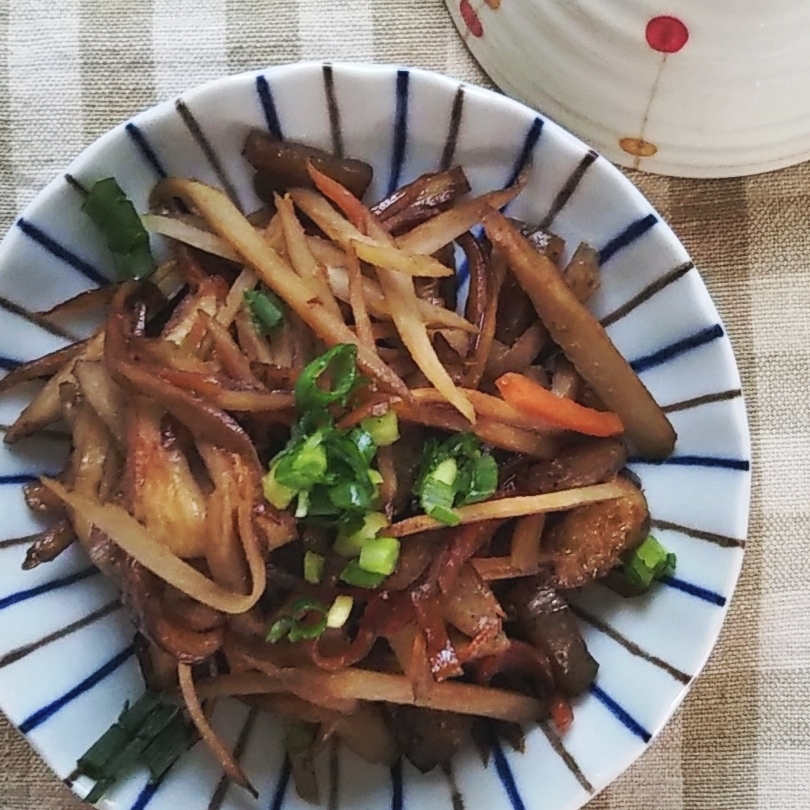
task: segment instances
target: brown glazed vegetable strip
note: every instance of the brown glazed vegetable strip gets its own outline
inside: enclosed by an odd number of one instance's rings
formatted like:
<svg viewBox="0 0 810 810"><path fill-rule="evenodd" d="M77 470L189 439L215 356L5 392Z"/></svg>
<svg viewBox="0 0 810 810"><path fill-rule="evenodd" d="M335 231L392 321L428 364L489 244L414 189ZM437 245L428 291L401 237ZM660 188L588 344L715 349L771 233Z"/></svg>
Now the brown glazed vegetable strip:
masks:
<svg viewBox="0 0 810 810"><path fill-rule="evenodd" d="M492 348L496 330L498 306L501 292L506 275L506 263L500 255L491 255L487 266L487 294L483 317L479 332L476 338L471 365L464 376L464 384L470 388L477 388L483 376Z"/></svg>
<svg viewBox="0 0 810 810"><path fill-rule="evenodd" d="M469 267L469 291L465 314L468 320L480 329L482 325L486 307L488 288L488 264L481 243L468 231L458 237L457 241L464 253Z"/></svg>
<svg viewBox="0 0 810 810"><path fill-rule="evenodd" d="M358 346L358 363L363 371L376 379L383 387L409 399L408 387L380 359L359 343L353 332L341 321L332 316L320 301L317 290L306 280L301 278L273 251L223 192L192 180L170 179L160 182L157 192L163 196L177 196L196 208L206 219L214 230L227 240L254 269L265 283L272 289L308 324L315 334L328 344L351 343Z"/></svg>
<svg viewBox="0 0 810 810"><path fill-rule="evenodd" d="M194 685L191 667L186 664L178 663L178 679L181 693L191 719L203 740L222 766L228 777L236 783L250 792L254 798L258 799L258 792L248 780L241 767L232 754L211 726L204 712Z"/></svg>
<svg viewBox="0 0 810 810"><path fill-rule="evenodd" d="M356 253L351 250L347 253L347 267L349 279L349 301L354 320L355 330L360 342L376 353L376 342L365 299L363 292L363 280L360 263Z"/></svg>
<svg viewBox="0 0 810 810"><path fill-rule="evenodd" d="M54 375L68 363L77 358L84 350L88 341L84 340L72 344L43 356L22 364L5 375L0 382L0 393L24 382Z"/></svg>
<svg viewBox="0 0 810 810"><path fill-rule="evenodd" d="M459 413L447 406L437 404L416 406L401 401L393 403L393 408L402 420L455 432L471 431L486 443L502 449L543 459L551 459L559 447L556 437L501 422L485 416L480 416L472 427Z"/></svg>
<svg viewBox="0 0 810 810"><path fill-rule="evenodd" d="M521 193L527 181L522 176L514 185L507 189L488 192L480 196L459 204L397 238L396 243L401 249L414 253L432 254L469 230L480 222L484 214L491 208L497 210L506 205Z"/></svg>
<svg viewBox="0 0 810 810"><path fill-rule="evenodd" d="M618 414L624 425L628 436L644 457L663 458L672 453L676 438L675 432L666 416L633 370L620 354L597 319L579 302L563 280L556 266L546 257L538 253L520 232L497 211L491 210L483 219L484 228L491 241L505 256L512 271L530 298L535 309L554 340L608 408Z"/></svg>
<svg viewBox="0 0 810 810"><path fill-rule="evenodd" d="M499 422L543 434L554 434L560 431L552 423L544 426L535 418L528 417L501 399L478 390L464 388L463 391L472 403L479 417L487 417ZM443 401L436 389L428 388L417 388L411 390L416 403L438 403Z"/></svg>

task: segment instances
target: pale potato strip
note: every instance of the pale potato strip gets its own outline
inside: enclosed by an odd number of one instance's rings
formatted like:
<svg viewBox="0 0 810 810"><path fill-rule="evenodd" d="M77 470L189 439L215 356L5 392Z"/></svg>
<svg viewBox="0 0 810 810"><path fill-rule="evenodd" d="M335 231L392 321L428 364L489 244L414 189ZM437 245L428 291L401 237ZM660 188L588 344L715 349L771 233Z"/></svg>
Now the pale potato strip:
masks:
<svg viewBox="0 0 810 810"><path fill-rule="evenodd" d="M567 511L577 506L620 498L627 493L624 484L615 481L607 483L536 495L502 498L463 506L456 509L461 524L479 522L487 520L513 518L531 514L563 511ZM424 515L417 515L394 524L386 530L386 535L398 537L406 536L423 531L446 528L446 524Z"/></svg>
<svg viewBox="0 0 810 810"><path fill-rule="evenodd" d="M434 328L440 327L453 328L472 333L476 331L476 327L460 315L450 310L419 298L418 305L423 319L427 326ZM391 309L378 283L363 275L362 280L363 291L368 310L375 318L391 320ZM350 301L349 275L345 264L337 265L328 264L327 275L330 286L337 298L347 303Z"/></svg>
<svg viewBox="0 0 810 810"><path fill-rule="evenodd" d="M452 405L473 425L476 421L476 414L471 402L455 384L437 355L429 336L419 308L419 300L416 294L412 278L396 271L377 266L376 269L382 290L391 306L392 317L402 340L414 361L425 376L445 398ZM388 239L393 242L393 238L379 226L370 221L369 225L373 235L381 240Z"/></svg>
<svg viewBox="0 0 810 810"><path fill-rule="evenodd" d="M168 196L178 196L199 211L219 234L231 244L267 285L277 293L304 322L308 324L315 334L329 344L350 343L358 346L358 363L364 372L377 379L381 385L405 398L410 399L408 387L380 358L359 343L353 332L341 321L332 316L320 301L317 290L309 281L298 276L265 241L223 192L195 181L180 179L166 179L159 184L159 193Z"/></svg>
<svg viewBox="0 0 810 810"><path fill-rule="evenodd" d="M143 214L140 219L147 230L176 240L214 255L236 262L240 262L240 256L229 244L216 235L176 218L157 214Z"/></svg>
<svg viewBox="0 0 810 810"><path fill-rule="evenodd" d="M245 307L245 293L255 288L258 283L257 275L249 268L244 268L229 289L225 302L216 315L216 319L223 327L229 327L236 317L238 312Z"/></svg>
<svg viewBox="0 0 810 810"><path fill-rule="evenodd" d="M264 591L266 583L265 567L259 549L246 544L245 550L253 580L251 593L246 595L235 593L222 588L152 538L143 525L121 507L114 504L100 504L97 500L68 490L59 482L43 477L41 482L53 492L84 521L95 526L128 554L161 579L200 602L228 614L244 613L254 606Z"/></svg>
<svg viewBox="0 0 810 810"><path fill-rule="evenodd" d="M523 189L526 182L522 180L507 189L489 192L465 202L458 203L451 208L397 238L395 243L402 249L415 254L432 254L478 224L489 209L499 209L511 202Z"/></svg>
<svg viewBox="0 0 810 810"><path fill-rule="evenodd" d="M429 256L413 255L395 247L377 243L373 244L362 241L352 240L351 245L360 259L375 266L393 270L397 270L408 275L420 277L445 277L453 275L453 270Z"/></svg>
<svg viewBox="0 0 810 810"><path fill-rule="evenodd" d="M293 268L301 277L308 278L319 292L321 301L329 312L336 318L342 320L342 314L326 279L325 275L311 251L304 230L295 213L293 204L288 196L282 197L274 195L277 213L283 233L288 257Z"/></svg>
<svg viewBox="0 0 810 810"><path fill-rule="evenodd" d="M459 391L435 352L422 317L412 278L404 273L385 267L375 266L382 291L389 303L392 318L403 342L414 361L429 381L441 392L445 399L467 418L472 423L476 422L475 412L469 400ZM304 189L294 189L289 193L293 200L327 235L348 250L354 242L380 244L389 247L395 247L394 239L377 222L369 212L367 219L368 236L363 234L335 210L325 198L318 194Z"/></svg>

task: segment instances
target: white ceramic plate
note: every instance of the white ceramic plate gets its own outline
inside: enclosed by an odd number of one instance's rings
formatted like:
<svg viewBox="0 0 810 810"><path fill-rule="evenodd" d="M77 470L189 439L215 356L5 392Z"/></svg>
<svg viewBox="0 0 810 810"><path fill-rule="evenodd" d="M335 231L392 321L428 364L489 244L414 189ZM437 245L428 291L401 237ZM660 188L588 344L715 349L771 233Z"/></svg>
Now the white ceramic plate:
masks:
<svg viewBox="0 0 810 810"><path fill-rule="evenodd" d="M502 186L529 165L529 187L509 210L515 217L544 222L567 239L569 252L582 239L600 249L605 275L594 305L620 350L631 360L658 401L667 406L679 435L675 455L662 464L632 463L644 484L659 538L678 555L678 574L641 599L627 601L596 585L578 598L587 642L601 665L595 687L575 704L575 724L561 741L538 727L530 732L523 756L498 747L487 769L469 749L455 759L451 781L440 771L422 777L408 764L389 770L367 764L345 751L340 752L335 791L341 809L450 806L452 791L470 806L504 810L572 810L581 806L639 756L683 698L715 642L740 570L749 504L749 440L740 383L728 339L698 273L670 229L617 169L551 122L511 99L421 71L383 67L301 64L218 80L144 113L108 133L76 159L66 170L85 185L112 173L142 211L153 183L163 172L231 185L247 211L257 204L240 151L248 129L258 127L370 160L376 168L370 199L425 172L456 161L464 166L476 191ZM112 588L76 548L28 573L20 571L25 545L0 542L0 705L62 779L72 771L77 758L114 720L126 699L136 698L143 687L132 651L133 629ZM80 208L80 196L60 175L28 207L0 245L0 361L6 368L64 344L64 339L42 328L30 314L101 282L111 273L110 256ZM139 772L114 792L104 806L124 810L203 810L213 805L233 809L254 806L242 791L222 787L222 773L200 745L177 766L156 792ZM241 704L222 702L214 720L231 744L241 737L241 761L262 796L258 807L304 807L291 788L275 721L267 716L252 717ZM20 485L38 473L60 469L65 448L44 438L0 449L0 496L4 518L2 538L15 538L39 527L23 503ZM11 423L23 403L22 393L0 400L0 423ZM330 788L330 767L319 763L325 794ZM75 790L84 795L90 785L80 779Z"/></svg>
<svg viewBox="0 0 810 810"><path fill-rule="evenodd" d="M622 165L668 175L696 177L738 176L776 169L810 159L810 96L807 92L807 78L810 73L810 6L803 0L778 0L764 4L759 0L676 0L610 0L445 0L455 23L475 58L500 88L551 116L610 159Z"/></svg>

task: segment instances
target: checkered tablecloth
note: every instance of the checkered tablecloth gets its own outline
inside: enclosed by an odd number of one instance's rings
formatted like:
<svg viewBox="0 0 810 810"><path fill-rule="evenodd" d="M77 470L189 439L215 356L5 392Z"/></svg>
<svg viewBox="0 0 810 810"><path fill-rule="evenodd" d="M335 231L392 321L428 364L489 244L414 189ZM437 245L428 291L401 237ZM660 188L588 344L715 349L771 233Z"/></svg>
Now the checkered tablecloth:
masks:
<svg viewBox="0 0 810 810"><path fill-rule="evenodd" d="M744 571L718 646L681 709L641 760L589 806L592 810L740 810L758 808L797 810L810 806L810 457L810 163L772 174L740 179L695 181L631 174L683 241L701 271L727 327L740 367L753 437L754 484L750 530ZM23 205L83 147L128 115L198 83L228 73L306 58L402 63L437 70L474 83L488 84L458 37L442 0L55 0L0 0L0 222L3 232ZM56 779L13 728L0 718L0 810L73 809L82 806Z"/></svg>

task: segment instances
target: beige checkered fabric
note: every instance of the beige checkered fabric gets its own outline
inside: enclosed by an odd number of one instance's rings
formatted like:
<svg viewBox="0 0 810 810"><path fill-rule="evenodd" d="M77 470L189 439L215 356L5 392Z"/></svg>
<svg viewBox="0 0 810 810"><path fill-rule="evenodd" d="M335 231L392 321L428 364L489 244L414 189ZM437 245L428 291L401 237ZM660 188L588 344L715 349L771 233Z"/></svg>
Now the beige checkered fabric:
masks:
<svg viewBox="0 0 810 810"><path fill-rule="evenodd" d="M810 566L807 552L810 505L810 164L747 179L699 181L632 175L685 243L702 272L730 334L740 366L752 430L755 465L750 537L743 575L717 649L684 705L645 756L589 806L594 810L796 810L810 808ZM0 224L5 231L16 212L83 147L122 118L199 82L233 72L306 58L393 62L434 69L474 83L488 83L458 38L442 0L15 0L0 0ZM82 806L47 770L23 739L0 718L0 810L74 809Z"/></svg>

